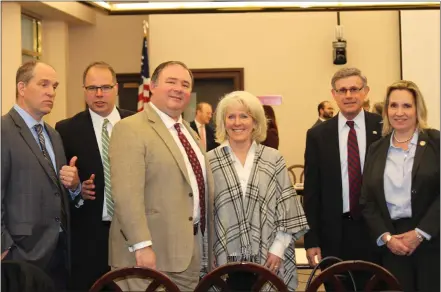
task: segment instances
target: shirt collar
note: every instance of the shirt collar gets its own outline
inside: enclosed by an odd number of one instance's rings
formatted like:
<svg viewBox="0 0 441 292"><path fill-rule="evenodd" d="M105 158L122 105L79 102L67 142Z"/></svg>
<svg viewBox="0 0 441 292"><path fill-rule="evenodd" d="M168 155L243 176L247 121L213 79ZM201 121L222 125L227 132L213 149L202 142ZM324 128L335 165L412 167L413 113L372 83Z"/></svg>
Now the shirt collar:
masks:
<svg viewBox="0 0 441 292"><path fill-rule="evenodd" d="M418 141L419 135L418 129L416 129L409 143L412 146L417 145ZM392 132L392 134L390 138L390 146L389 148L402 148L394 146L393 142L394 132Z"/></svg>
<svg viewBox="0 0 441 292"><path fill-rule="evenodd" d="M44 124L43 120L37 121L26 111L19 106L18 104L14 104L14 108L23 119L30 130L31 129L36 125L39 124L43 126L43 130L44 128Z"/></svg>
<svg viewBox="0 0 441 292"><path fill-rule="evenodd" d="M176 123L182 124L182 115L180 115L178 121L176 121L172 118L160 110L151 102L150 101L150 105L155 111L159 116L165 125L167 129L169 129L173 128Z"/></svg>
<svg viewBox="0 0 441 292"><path fill-rule="evenodd" d="M197 129L202 128L200 127L204 126L195 119L195 122Z"/></svg>
<svg viewBox="0 0 441 292"><path fill-rule="evenodd" d="M91 116L92 121L95 122L99 122L101 125L104 121L104 119L108 119L112 127L121 119L119 113L115 105L113 109L111 112L108 116L104 117L100 116L100 115L93 111L89 108L89 112Z"/></svg>
<svg viewBox="0 0 441 292"><path fill-rule="evenodd" d="M219 146L222 148L224 148L225 147L231 154L232 150L230 144L228 140L226 140ZM253 152L255 152L257 145L258 144L254 141L253 141L248 152L248 153ZM232 155L232 160L235 161L235 155Z"/></svg>
<svg viewBox="0 0 441 292"><path fill-rule="evenodd" d="M362 124L363 126L365 122L365 115L364 110L359 111L361 112L351 121L354 121L355 127L361 128ZM339 132L346 126L346 122L349 120L340 112L338 114L338 126Z"/></svg>

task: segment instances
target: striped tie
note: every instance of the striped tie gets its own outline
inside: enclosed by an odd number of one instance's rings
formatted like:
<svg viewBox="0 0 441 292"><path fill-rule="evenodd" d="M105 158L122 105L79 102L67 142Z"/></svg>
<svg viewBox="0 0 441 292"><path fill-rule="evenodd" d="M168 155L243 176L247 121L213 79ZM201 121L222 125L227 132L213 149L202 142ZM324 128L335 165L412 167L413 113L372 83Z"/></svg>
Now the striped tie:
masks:
<svg viewBox="0 0 441 292"><path fill-rule="evenodd" d="M112 217L114 212L114 203L111 196L110 172L110 167L108 155L108 149L110 140L108 131L107 130L107 126L109 123L109 119L105 119L102 128L102 134L101 138L102 144L102 158L104 174L105 186L105 203L107 208L107 212L108 216Z"/></svg>
<svg viewBox="0 0 441 292"><path fill-rule="evenodd" d="M360 158L358 143L356 134L354 121L347 121L347 125L351 128L350 129L348 136L347 148L348 152L348 168L349 190L350 213L356 220L361 216L359 202L361 190L362 178Z"/></svg>

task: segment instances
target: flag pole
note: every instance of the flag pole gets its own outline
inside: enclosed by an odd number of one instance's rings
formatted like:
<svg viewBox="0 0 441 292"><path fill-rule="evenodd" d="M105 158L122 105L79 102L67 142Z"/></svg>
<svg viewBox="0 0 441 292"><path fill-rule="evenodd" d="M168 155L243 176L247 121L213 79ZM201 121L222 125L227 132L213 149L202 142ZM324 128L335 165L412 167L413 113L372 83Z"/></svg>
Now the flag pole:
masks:
<svg viewBox="0 0 441 292"><path fill-rule="evenodd" d="M144 34L143 41L141 61L141 78L138 93L138 98L137 111L143 111L145 104L149 102L150 98L149 86L150 81L150 77L149 68L147 43L148 29L148 22L145 20L143 20L143 30Z"/></svg>

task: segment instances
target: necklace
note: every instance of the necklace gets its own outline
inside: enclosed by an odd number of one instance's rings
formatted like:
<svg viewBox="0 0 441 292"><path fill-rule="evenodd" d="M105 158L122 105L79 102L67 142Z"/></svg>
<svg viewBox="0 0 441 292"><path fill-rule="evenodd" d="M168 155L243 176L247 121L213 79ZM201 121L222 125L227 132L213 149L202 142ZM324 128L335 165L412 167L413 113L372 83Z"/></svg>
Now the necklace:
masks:
<svg viewBox="0 0 441 292"><path fill-rule="evenodd" d="M410 136L411 137L405 140L399 140L396 138L395 131L393 136L396 142L400 143L404 143L408 142L413 138L413 134Z"/></svg>

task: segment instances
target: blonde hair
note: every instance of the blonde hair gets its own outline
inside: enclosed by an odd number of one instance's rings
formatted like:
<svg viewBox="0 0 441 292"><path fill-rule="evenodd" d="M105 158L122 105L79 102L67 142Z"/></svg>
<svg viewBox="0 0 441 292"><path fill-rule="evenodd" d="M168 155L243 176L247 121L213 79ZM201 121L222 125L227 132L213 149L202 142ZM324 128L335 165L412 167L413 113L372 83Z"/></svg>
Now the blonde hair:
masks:
<svg viewBox="0 0 441 292"><path fill-rule="evenodd" d="M259 99L251 93L244 91L235 91L224 96L220 101L216 109L215 115L216 127L216 140L218 143L222 143L228 139L228 135L225 126L225 122L227 110L232 104L239 104L244 106L247 112L253 119L255 126L252 132L252 140L260 143L266 139L267 129L267 121L263 107Z"/></svg>
<svg viewBox="0 0 441 292"><path fill-rule="evenodd" d="M383 118L383 126L382 133L384 137L393 131L393 128L390 123L388 115L388 110L390 102L390 96L393 91L398 90L405 90L412 94L416 108L416 113L417 127L419 131L422 131L429 128L427 122L427 108L422 94L419 88L414 82L405 80L401 80L394 83L387 88L386 97L384 101Z"/></svg>

